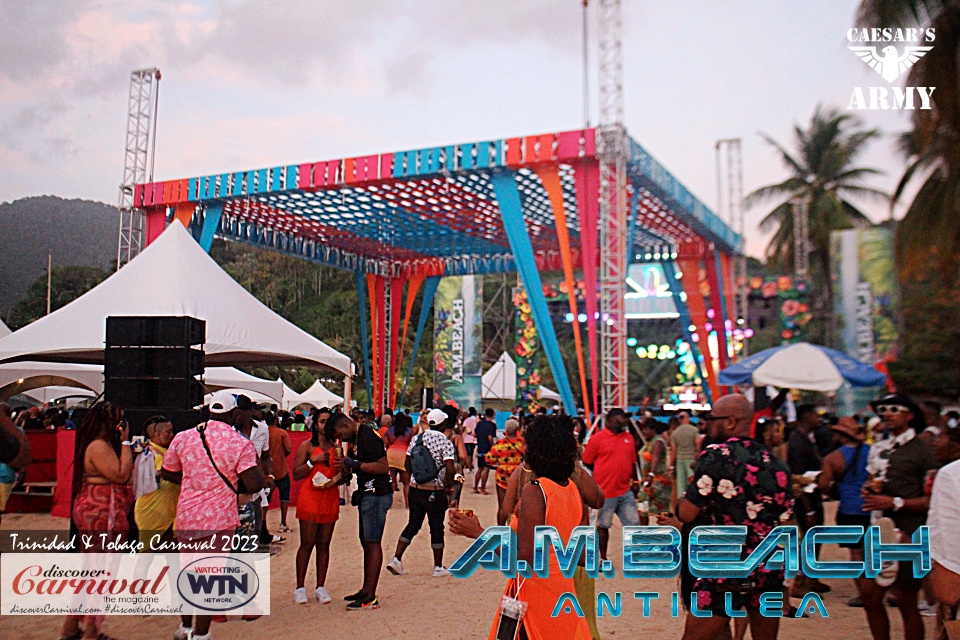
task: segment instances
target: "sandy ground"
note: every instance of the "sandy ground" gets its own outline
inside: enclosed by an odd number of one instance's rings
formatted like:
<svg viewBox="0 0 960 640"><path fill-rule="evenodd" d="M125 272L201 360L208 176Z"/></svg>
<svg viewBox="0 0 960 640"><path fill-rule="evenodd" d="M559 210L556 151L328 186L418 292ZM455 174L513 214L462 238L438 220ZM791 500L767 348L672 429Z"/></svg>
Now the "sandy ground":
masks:
<svg viewBox="0 0 960 640"><path fill-rule="evenodd" d="M361 583L361 551L357 536L357 509L344 507L332 541L331 562L326 585L334 600L332 604L295 605L291 599L295 584L294 563L298 540L296 529L271 559L272 614L254 622L231 621L213 626L213 634L218 640L322 637L387 638L486 638L505 582L499 573L480 571L468 580L431 577L432 563L426 523L403 559L407 575L397 577L383 571L378 591L382 607L377 611L351 612L345 609L342 597L357 590ZM597 592L624 592L622 616L599 618L598 623L603 638L680 638L684 619L670 617L669 600L654 601L649 619L642 616L642 603L630 597L634 591L657 591L665 595L679 588L674 580L597 579ZM780 636L786 639L870 637L863 611L845 606L854 593L852 581L828 581L834 589L822 597L830 618L789 619L782 622ZM104 631L121 640L151 640L171 638L179 620L174 617L118 616L107 619ZM0 639L58 639L62 619L54 616L5 616L0 619ZM18 530L67 529L67 520L39 514L5 515L0 528ZM407 521L407 512L398 501L388 514L384 544L386 561L391 559L397 538ZM495 523L496 496L465 495L461 506L474 509L485 526ZM448 535L445 562L449 565L469 545L466 539ZM611 534L610 558L620 557L619 523ZM893 638L903 637L897 611L890 608ZM272 532L279 524L279 511L271 510L268 517ZM308 594L315 584L312 564L307 576ZM934 618L926 618L928 639L933 637ZM828 556L839 557L839 549L828 547ZM289 522L296 528L295 512L291 510Z"/></svg>

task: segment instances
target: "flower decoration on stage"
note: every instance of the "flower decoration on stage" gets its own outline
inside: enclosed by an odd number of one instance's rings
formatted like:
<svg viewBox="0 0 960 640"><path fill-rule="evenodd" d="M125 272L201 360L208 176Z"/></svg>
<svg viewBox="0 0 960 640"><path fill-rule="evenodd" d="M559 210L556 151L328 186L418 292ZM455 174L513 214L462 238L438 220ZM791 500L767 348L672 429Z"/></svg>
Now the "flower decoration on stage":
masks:
<svg viewBox="0 0 960 640"><path fill-rule="evenodd" d="M806 327L812 319L811 309L808 302L809 292L809 283L802 278L796 278L789 276L766 277L755 276L750 279L751 297L760 298L767 300L776 298L778 302L779 333L781 340L781 345L806 340Z"/></svg>
<svg viewBox="0 0 960 640"><path fill-rule="evenodd" d="M517 369L517 403L528 410L536 401L540 382L539 365L541 344L532 315L531 307L524 290L519 286L514 289L512 298L515 306L515 319L516 341L514 350Z"/></svg>

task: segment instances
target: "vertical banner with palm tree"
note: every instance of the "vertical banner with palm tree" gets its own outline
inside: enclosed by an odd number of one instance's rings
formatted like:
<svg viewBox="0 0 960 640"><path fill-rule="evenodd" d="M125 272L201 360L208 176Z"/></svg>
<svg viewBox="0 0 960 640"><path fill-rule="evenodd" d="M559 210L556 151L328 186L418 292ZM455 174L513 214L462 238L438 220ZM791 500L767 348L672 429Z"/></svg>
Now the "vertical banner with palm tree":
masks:
<svg viewBox="0 0 960 640"><path fill-rule="evenodd" d="M441 278L434 300L435 315L434 356L434 388L440 404L452 404L458 407L481 406L482 342L482 276L459 276Z"/></svg>

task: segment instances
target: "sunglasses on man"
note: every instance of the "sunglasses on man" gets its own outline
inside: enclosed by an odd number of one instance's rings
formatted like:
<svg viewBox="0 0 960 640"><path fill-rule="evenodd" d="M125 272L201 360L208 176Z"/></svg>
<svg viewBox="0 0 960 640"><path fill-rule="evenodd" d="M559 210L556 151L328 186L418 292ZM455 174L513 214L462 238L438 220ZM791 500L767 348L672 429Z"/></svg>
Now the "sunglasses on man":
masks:
<svg viewBox="0 0 960 640"><path fill-rule="evenodd" d="M707 422L721 420L726 420L735 416L729 415L720 415L707 412L709 413L701 414L700 419Z"/></svg>
<svg viewBox="0 0 960 640"><path fill-rule="evenodd" d="M878 416L888 415L897 415L901 413L910 412L909 408L899 405L880 405L876 407L876 412Z"/></svg>

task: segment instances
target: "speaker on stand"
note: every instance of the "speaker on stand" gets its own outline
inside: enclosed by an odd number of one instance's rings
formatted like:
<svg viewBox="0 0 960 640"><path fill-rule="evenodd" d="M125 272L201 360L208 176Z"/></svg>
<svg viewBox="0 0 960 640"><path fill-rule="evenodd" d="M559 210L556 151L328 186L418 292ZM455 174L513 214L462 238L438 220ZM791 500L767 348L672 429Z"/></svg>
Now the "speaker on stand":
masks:
<svg viewBox="0 0 960 640"><path fill-rule="evenodd" d="M131 435L142 435L143 424L151 417L162 415L172 421L176 432L191 428L200 422L200 412L193 408L203 403L203 385L198 376L203 376L204 364L205 321L190 317L166 316L135 317L131 316L113 316L107 318L104 376L104 397L124 408L125 417L130 424Z"/></svg>

